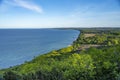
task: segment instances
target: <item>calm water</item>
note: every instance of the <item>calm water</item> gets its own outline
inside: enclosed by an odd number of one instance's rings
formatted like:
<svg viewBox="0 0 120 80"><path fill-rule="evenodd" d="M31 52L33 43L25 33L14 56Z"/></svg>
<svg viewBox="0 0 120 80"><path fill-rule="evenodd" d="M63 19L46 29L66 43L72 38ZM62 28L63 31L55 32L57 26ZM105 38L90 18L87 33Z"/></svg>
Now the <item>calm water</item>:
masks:
<svg viewBox="0 0 120 80"><path fill-rule="evenodd" d="M0 69L3 68L8 68L8 67L24 63L26 61L32 60L34 56L35 56L46 53L52 50L59 49L67 46L71 44L77 37L79 33L79 31L73 30L65 30L49 29L0 29Z"/></svg>

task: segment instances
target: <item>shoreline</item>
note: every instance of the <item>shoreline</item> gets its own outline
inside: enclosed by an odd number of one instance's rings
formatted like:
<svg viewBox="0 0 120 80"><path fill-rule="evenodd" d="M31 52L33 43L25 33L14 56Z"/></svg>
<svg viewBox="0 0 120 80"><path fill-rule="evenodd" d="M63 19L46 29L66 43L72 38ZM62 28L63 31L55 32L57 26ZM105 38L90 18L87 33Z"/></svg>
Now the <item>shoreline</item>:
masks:
<svg viewBox="0 0 120 80"><path fill-rule="evenodd" d="M23 64L9 68L2 70L0 70L1 78L2 79L4 79L4 76L8 77L12 75L9 75L10 72L14 77L11 78L18 78L13 80L15 80L19 79L20 80L25 80L27 79L32 80L33 78L38 79L38 78L35 77L40 77L39 79L42 80L50 80L48 79L55 80L53 79L60 80L58 79L62 80L75 79L75 80L80 79L87 79L85 80L94 79L92 80L99 79L97 80L101 79L101 77L106 80L107 80L109 76L109 80L110 79L116 80L116 76L119 80L119 77L117 76L119 73L120 70L118 64L119 66L120 61L118 61L120 53L119 54L120 48L120 30L111 30L113 31L106 30L104 31L100 29L99 31L97 30L89 30L81 31L81 32L76 40L77 41L73 41L73 45L68 47L57 50L54 50L45 54L37 56L32 60L30 62L26 62ZM104 75L98 75L102 73ZM119 72L118 73L114 73L117 72ZM110 41L112 40L113 42ZM79 74L74 74L77 73ZM81 51L80 49L81 47Z"/></svg>
<svg viewBox="0 0 120 80"><path fill-rule="evenodd" d="M34 58L39 56L42 55L46 54L55 50L59 50L63 48L65 48L71 46L72 46L73 43L78 37L80 33L81 32L78 33L76 39L73 35L74 40L72 42L72 43L71 43L68 45L67 45L64 47L58 49L54 49L44 53L39 53L38 55L34 56L33 57L31 60L26 60L22 63L11 66L4 68L0 68L0 70L7 69L11 67L18 66L19 66L25 63L25 62L29 62L33 60ZM68 29L61 29L63 30L67 30L67 31L71 30L75 31L79 31L80 30ZM62 30L60 29L52 29L54 30ZM52 28L49 29L51 30ZM17 28L17 30L18 30L18 29ZM46 30L46 29L45 28L45 30ZM58 43L59 43L59 42L58 41Z"/></svg>

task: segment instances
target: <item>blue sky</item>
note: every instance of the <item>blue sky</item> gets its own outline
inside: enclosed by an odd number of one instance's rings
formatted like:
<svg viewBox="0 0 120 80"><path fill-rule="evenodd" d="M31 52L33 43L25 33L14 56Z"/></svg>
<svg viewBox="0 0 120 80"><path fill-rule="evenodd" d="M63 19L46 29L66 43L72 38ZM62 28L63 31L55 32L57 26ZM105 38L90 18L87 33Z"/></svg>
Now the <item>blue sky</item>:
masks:
<svg viewBox="0 0 120 80"><path fill-rule="evenodd" d="M0 28L45 28L62 27L120 27L120 0L0 0Z"/></svg>

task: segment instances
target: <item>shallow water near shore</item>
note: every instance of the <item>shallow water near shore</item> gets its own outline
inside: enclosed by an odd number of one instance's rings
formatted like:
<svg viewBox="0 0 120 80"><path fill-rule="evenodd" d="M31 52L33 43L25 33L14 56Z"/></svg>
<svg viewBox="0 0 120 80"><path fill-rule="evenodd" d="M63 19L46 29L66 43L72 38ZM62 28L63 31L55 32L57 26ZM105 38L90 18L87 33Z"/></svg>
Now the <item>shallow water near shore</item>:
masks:
<svg viewBox="0 0 120 80"><path fill-rule="evenodd" d="M67 30L51 29L0 29L0 69L7 68L11 66L18 65L24 63L25 61L29 61L33 59L35 55L36 56L37 56L41 54L44 54L52 50L60 49L61 48L66 47L72 43L78 37L79 33L79 31L75 30Z"/></svg>

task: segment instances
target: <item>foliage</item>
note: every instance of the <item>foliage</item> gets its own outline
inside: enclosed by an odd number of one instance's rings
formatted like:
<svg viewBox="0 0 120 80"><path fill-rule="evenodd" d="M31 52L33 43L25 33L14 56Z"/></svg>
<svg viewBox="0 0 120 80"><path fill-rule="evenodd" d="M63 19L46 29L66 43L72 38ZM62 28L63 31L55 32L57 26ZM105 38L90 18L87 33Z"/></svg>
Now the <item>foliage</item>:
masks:
<svg viewBox="0 0 120 80"><path fill-rule="evenodd" d="M101 35L99 31L92 32L88 31L84 31L77 37L79 38L75 41L74 41L73 45L59 50L54 50L46 54L36 57L31 61L8 69L2 70L3 74L1 75L0 80L119 80L120 78L120 47L119 43L120 39L119 37L120 35L120 31L102 31L102 33ZM82 44L94 44L105 45L103 46L98 48L94 47L92 47L88 49L80 51L78 50L81 45ZM84 37L85 32L86 33L94 33L97 35L90 37Z"/></svg>

